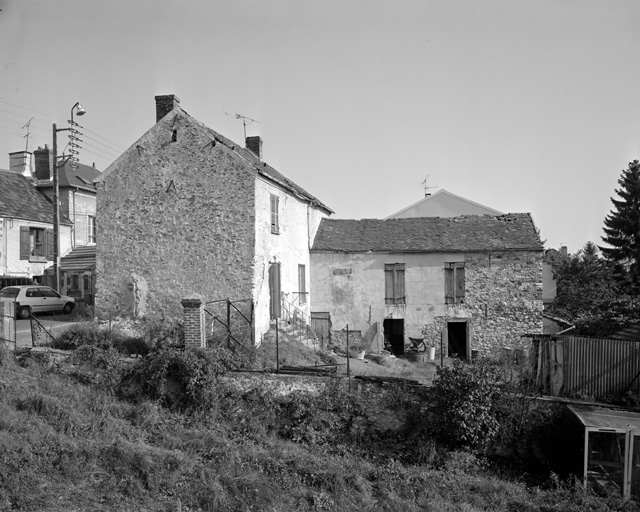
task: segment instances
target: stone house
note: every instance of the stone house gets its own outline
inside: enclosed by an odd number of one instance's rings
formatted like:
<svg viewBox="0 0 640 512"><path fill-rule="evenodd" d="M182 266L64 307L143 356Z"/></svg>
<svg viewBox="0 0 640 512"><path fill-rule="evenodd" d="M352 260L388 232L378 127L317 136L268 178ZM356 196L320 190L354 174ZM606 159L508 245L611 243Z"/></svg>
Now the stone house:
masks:
<svg viewBox="0 0 640 512"><path fill-rule="evenodd" d="M19 152L10 154L10 170L0 169L0 276L3 276L3 283L9 283L11 279L31 279L41 282L45 281L45 269L53 264L53 204L45 194L35 186L31 174L31 153ZM72 223L68 216L61 212L60 221L60 250L66 252L71 249L71 241Z"/></svg>
<svg viewBox="0 0 640 512"><path fill-rule="evenodd" d="M321 219L333 213L327 206L263 161L261 137L248 137L244 148L201 123L182 109L176 95L156 96L156 123L104 171L97 181L98 191L97 219L98 233L97 255L98 283L96 306L99 315L120 314L165 318L180 318L182 314L181 299L197 294L206 302L229 298L233 300L251 299L255 306L254 333L258 336L268 330L271 318L278 315L282 296L305 313L309 313L309 249Z"/></svg>
<svg viewBox="0 0 640 512"><path fill-rule="evenodd" d="M411 338L423 338L430 344L439 346L442 340L446 355L470 356L472 351L490 351L499 347L514 348L522 334L542 333L542 266L543 248L537 231L529 214L507 214L495 216L426 217L380 220L376 219L360 220L322 219L311 252L311 269L313 297L313 314L327 318L333 332L349 329L359 331L372 342L372 350L382 350L387 342L396 354L403 353Z"/></svg>

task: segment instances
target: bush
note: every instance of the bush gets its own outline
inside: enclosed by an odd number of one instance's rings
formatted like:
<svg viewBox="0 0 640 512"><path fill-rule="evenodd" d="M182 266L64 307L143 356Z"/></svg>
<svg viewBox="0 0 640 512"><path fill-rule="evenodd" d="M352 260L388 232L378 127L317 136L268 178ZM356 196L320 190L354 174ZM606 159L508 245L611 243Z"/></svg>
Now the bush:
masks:
<svg viewBox="0 0 640 512"><path fill-rule="evenodd" d="M432 435L451 448L465 448L473 450L482 450L497 436L500 426L497 416L499 399L501 394L501 384L498 371L495 367L481 361L468 363L455 359L451 367L438 367L432 390L433 402L433 414Z"/></svg>
<svg viewBox="0 0 640 512"><path fill-rule="evenodd" d="M233 354L223 349L214 352L198 349L188 350L162 349L151 353L142 359L125 374L119 389L121 395L130 398L140 396L159 401L162 405L184 409L208 409L214 404L215 386L220 375L233 368L235 363Z"/></svg>

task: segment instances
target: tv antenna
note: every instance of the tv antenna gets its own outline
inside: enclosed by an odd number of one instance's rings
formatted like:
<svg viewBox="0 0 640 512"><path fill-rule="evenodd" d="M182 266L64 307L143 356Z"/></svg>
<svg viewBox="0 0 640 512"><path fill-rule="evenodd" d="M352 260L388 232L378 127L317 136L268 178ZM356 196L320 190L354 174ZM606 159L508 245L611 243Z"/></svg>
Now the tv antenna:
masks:
<svg viewBox="0 0 640 512"><path fill-rule="evenodd" d="M29 119L29 121L22 126L22 130L26 128L27 132L27 133L22 137L27 139L26 140L25 152L28 152L28 147L30 132L30 124L34 118L35 117L33 117Z"/></svg>
<svg viewBox="0 0 640 512"><path fill-rule="evenodd" d="M425 193L425 197L427 197L431 195L428 191L430 189L437 188L437 186L427 186L427 181L430 176L431 175L427 175L423 181L422 183Z"/></svg>
<svg viewBox="0 0 640 512"><path fill-rule="evenodd" d="M237 119L241 119L243 124L244 136L245 141L247 137L246 128L247 124L252 125L250 124L256 123L260 124L260 122L256 120L240 114L237 113L233 116ZM224 112L228 117L230 114L226 112Z"/></svg>

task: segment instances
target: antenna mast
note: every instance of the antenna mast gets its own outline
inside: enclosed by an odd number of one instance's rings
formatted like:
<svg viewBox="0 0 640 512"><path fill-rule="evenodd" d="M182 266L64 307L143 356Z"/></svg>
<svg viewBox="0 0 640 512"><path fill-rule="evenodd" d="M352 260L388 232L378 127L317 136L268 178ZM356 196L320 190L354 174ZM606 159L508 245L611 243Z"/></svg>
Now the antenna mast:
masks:
<svg viewBox="0 0 640 512"><path fill-rule="evenodd" d="M425 197L427 197L431 195L428 191L430 189L436 188L436 186L427 186L427 181L430 176L431 175L427 175L423 181L422 184L424 189L425 195Z"/></svg>
<svg viewBox="0 0 640 512"><path fill-rule="evenodd" d="M247 124L251 124L256 123L260 124L260 122L256 120L240 114L237 113L233 116L237 119L241 119L243 124L244 137L245 141L247 137L246 128ZM226 112L225 113L227 115L231 115Z"/></svg>
<svg viewBox="0 0 640 512"><path fill-rule="evenodd" d="M30 132L30 125L31 121L35 118L31 117L28 122L23 125L22 129L26 128L27 132L22 138L26 138L25 152L28 152L28 147Z"/></svg>

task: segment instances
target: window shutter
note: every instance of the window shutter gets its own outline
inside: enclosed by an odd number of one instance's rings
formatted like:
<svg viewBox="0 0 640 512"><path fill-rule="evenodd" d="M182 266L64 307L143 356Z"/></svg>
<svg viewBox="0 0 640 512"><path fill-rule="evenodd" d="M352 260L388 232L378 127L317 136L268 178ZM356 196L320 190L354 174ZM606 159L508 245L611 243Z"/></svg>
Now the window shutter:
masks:
<svg viewBox="0 0 640 512"><path fill-rule="evenodd" d="M46 232L45 245L46 243L46 255L47 261L53 261L54 257L54 234L53 229L47 229Z"/></svg>
<svg viewBox="0 0 640 512"><path fill-rule="evenodd" d="M394 284L393 265L385 265L385 302L392 305L394 297Z"/></svg>
<svg viewBox="0 0 640 512"><path fill-rule="evenodd" d="M403 304L405 303L405 273L404 264L396 264L395 281L395 302Z"/></svg>
<svg viewBox="0 0 640 512"><path fill-rule="evenodd" d="M279 197L271 193L270 199L271 197L271 229L272 233L279 233Z"/></svg>
<svg viewBox="0 0 640 512"><path fill-rule="evenodd" d="M299 263L298 268L299 292L299 304L306 304L306 272L305 265Z"/></svg>
<svg viewBox="0 0 640 512"><path fill-rule="evenodd" d="M457 302L465 297L465 271L464 264L457 264L455 269L456 277L456 284L455 282L456 287L455 291Z"/></svg>
<svg viewBox="0 0 640 512"><path fill-rule="evenodd" d="M27 226L20 226L20 260L28 260L30 253L30 228Z"/></svg>
<svg viewBox="0 0 640 512"><path fill-rule="evenodd" d="M454 267L450 264L446 264L445 271L445 303L450 303L454 302L454 296L455 298L454 291L455 288L454 283Z"/></svg>

